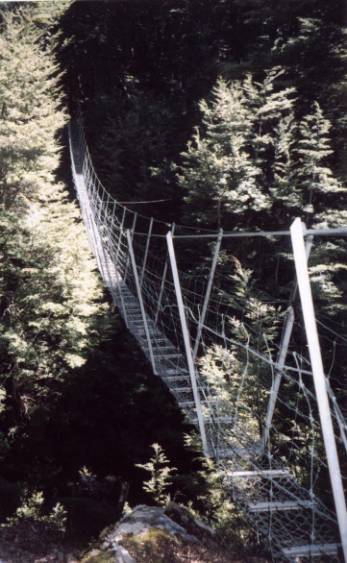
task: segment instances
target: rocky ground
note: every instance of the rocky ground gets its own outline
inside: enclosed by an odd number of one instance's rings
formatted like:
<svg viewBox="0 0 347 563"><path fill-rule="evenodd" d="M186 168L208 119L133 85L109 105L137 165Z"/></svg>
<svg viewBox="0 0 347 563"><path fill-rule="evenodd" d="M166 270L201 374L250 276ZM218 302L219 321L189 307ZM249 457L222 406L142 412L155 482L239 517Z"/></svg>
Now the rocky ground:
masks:
<svg viewBox="0 0 347 563"><path fill-rule="evenodd" d="M38 530L28 528L12 532L0 533L0 563L193 563L266 563L265 559L258 557L246 557L221 547L217 541L215 531L193 517L188 510L174 503L170 503L167 509L142 505L136 507L116 524L105 529L98 540L87 551L80 546L51 540L47 541L40 535Z"/></svg>

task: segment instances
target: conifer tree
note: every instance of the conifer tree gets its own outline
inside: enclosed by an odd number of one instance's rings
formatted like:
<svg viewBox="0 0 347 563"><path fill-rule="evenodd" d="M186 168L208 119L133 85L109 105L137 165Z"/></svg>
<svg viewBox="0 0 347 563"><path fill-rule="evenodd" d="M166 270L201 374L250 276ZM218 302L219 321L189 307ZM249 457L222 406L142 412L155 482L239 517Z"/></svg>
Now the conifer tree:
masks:
<svg viewBox="0 0 347 563"><path fill-rule="evenodd" d="M203 100L200 104L202 126L193 136L193 142L189 143L187 151L182 154L182 164L179 168L178 179L180 186L184 189L189 212L191 206L193 217L199 216L202 221L212 224L217 211L220 226L228 227L245 226L250 222L254 223L254 215L259 217L257 222L260 227L273 207L273 193L280 189L282 198L288 199L288 185L292 174L290 157L293 132L292 118L294 101L294 88L278 86L279 79L284 72L276 67L267 73L263 82L256 82L250 74L242 81L235 81L229 84L220 78L213 90L211 101Z"/></svg>
<svg viewBox="0 0 347 563"><path fill-rule="evenodd" d="M347 189L335 176L329 164L329 156L333 154L329 133L331 128L330 122L324 115L320 106L317 102L312 105L311 112L305 115L299 123L299 137L296 147L297 158L296 183L302 195L304 217L307 225L319 227L344 227L347 222L347 213L345 203ZM340 239L331 238L327 240L316 241L316 250L312 254L311 280L315 287L316 300L330 317L343 312L346 293L344 281L346 242Z"/></svg>
<svg viewBox="0 0 347 563"><path fill-rule="evenodd" d="M257 82L250 74L242 81L235 81L229 84L220 78L213 90L211 98L200 103L201 123L187 149L182 155L182 163L176 170L179 184L183 189L187 206L187 215L208 225L215 226L217 213L219 225L227 228L246 227L248 223L261 228L274 227L272 218L276 217L276 228L287 227L295 216L305 213L310 223L328 206L337 222L337 215L342 219L342 195L345 191L329 165L329 157L333 153L329 136L330 124L318 103L299 120L296 115L295 88L282 85L283 69L275 68L266 73L263 82Z"/></svg>
<svg viewBox="0 0 347 563"><path fill-rule="evenodd" d="M211 104L204 100L199 104L202 117L202 133L198 128L186 152L182 153L183 165L179 170L178 177L179 184L185 191L188 211L196 220L213 224L217 215L218 226L225 224L225 218L232 214L237 222L250 208L265 209L271 204L266 194L261 191L257 178L261 172L256 162L252 161L248 148L254 117L245 97L242 83L235 82L232 89L224 80L220 79L213 90Z"/></svg>
<svg viewBox="0 0 347 563"><path fill-rule="evenodd" d="M89 348L100 340L99 324L106 323L104 307L101 302L101 289L94 268L76 205L68 201L67 189L55 177L60 158L59 134L66 121L59 88L59 70L54 58L53 47L35 20L36 4L3 13L0 40L0 105L2 109L0 129L0 305L2 320L0 332L1 390L6 390L7 398L5 412L8 424L15 426L41 406L49 410L50 403L57 394L56 382L62 381L71 371L85 361Z"/></svg>
<svg viewBox="0 0 347 563"><path fill-rule="evenodd" d="M330 123L324 116L320 105L316 102L313 106L312 112L304 116L299 125L300 136L297 144L298 163L297 176L299 185L306 201L306 209L307 213L313 213L318 211L322 199L325 204L327 199L332 196L335 198L337 194L347 192L334 176L332 171L327 162L327 158L333 153L329 136L329 131L331 127Z"/></svg>

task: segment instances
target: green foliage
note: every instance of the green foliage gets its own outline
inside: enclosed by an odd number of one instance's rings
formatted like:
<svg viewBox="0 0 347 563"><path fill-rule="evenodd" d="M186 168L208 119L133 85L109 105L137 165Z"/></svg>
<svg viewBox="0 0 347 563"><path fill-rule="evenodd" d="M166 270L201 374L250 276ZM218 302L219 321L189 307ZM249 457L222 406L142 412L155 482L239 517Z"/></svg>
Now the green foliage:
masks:
<svg viewBox="0 0 347 563"><path fill-rule="evenodd" d="M190 207L192 216L205 223L213 224L213 218L217 215L218 226L225 225L225 214L242 215L250 208L265 209L270 205L267 195L261 192L258 177L261 173L257 162L248 149L252 132L254 117L251 106L256 95L256 88L249 79L243 84L235 82L232 89L225 81L220 78L212 92L213 100L210 104L204 100L199 104L202 117L202 132L197 131L186 152L182 154L183 164L178 173L178 182L186 191L186 201ZM245 89L249 92L250 103L246 100Z"/></svg>
<svg viewBox="0 0 347 563"><path fill-rule="evenodd" d="M310 103L312 99L317 99L333 123L334 133L334 147L338 153L335 161L339 173L345 178L345 166L343 162L343 151L346 141L346 122L345 118L346 102L346 68L345 64L346 54L346 23L343 2L339 0L334 0L328 4L317 0L312 2L311 10L307 9L297 13L297 17L292 18L292 24L284 23L277 29L276 37L272 49L272 55L276 61L286 67L295 81L300 93L301 99L305 104Z"/></svg>
<svg viewBox="0 0 347 563"><path fill-rule="evenodd" d="M200 102L201 126L194 135L186 152L182 153L182 165L178 167L177 180L184 190L188 216L204 224L217 225L228 228L245 227L249 221L253 226L264 227L272 221L275 213L277 227L285 225L304 208L310 218L319 213L330 194L344 193L345 190L334 176L327 160L332 153L329 136L330 123L324 116L321 108L317 102L313 105L313 109L299 120L295 114L296 106L295 89L283 85L284 73L282 69L276 68L266 72L263 82L257 82L250 74L241 81L227 82L220 78L212 91L211 99ZM339 211L342 202L329 200L330 206Z"/></svg>
<svg viewBox="0 0 347 563"><path fill-rule="evenodd" d="M260 360L258 354L267 357L275 350L275 345L279 338L281 314L266 298L266 294L258 288L251 270L244 268L233 256L232 260L222 253L222 263L216 283L222 278L229 292L219 290L228 309L229 318L224 331L231 341L226 345L224 341L207 346L199 360L200 373L213 393L219 398L218 409L219 415L233 417L232 441L235 447L239 435L241 448L246 438L254 444L261 439L263 421L270 390L266 375L268 374L269 366Z"/></svg>
<svg viewBox="0 0 347 563"><path fill-rule="evenodd" d="M136 466L145 470L150 473L150 479L144 482L143 487L144 491L150 494L158 505L166 505L169 499L167 491L172 483L171 475L177 469L174 467L170 467L168 464L170 463L164 451L160 445L154 442L151 447L153 448L154 454L146 464L136 464Z"/></svg>
<svg viewBox="0 0 347 563"><path fill-rule="evenodd" d="M15 515L7 519L5 524L1 527L11 528L26 522L29 523L42 525L47 532L54 533L64 534L66 527L67 513L62 504L58 502L53 507L49 513L44 510L44 496L42 491L36 491L30 494L27 493L23 500L21 505L16 511Z"/></svg>
<svg viewBox="0 0 347 563"><path fill-rule="evenodd" d="M107 330L109 323L101 300L102 294L76 205L68 201L67 189L54 176L59 165L61 148L57 139L60 131L66 122L59 82L59 71L50 42L41 41L46 29L35 21L37 6L32 5L3 13L0 42L0 105L2 112L0 132L0 307L2 318L0 337L1 385L5 387L7 395L5 410L8 432L15 432L18 424L43 407L49 410L58 397L53 382L61 381L85 362L90 349L101 340L101 330Z"/></svg>
<svg viewBox="0 0 347 563"><path fill-rule="evenodd" d="M333 153L330 142L329 133L331 126L330 122L324 117L322 110L318 103L313 104L313 111L302 119L299 125L300 136L297 147L298 161L298 171L297 173L299 185L302 191L308 193L308 204L304 210L308 213L314 213L317 209L317 205L322 197L333 195L340 193L346 193L347 189L342 187L338 181L334 176L331 169L326 163L327 157Z"/></svg>
<svg viewBox="0 0 347 563"><path fill-rule="evenodd" d="M230 493L223 483L220 471L216 464L211 458L207 458L201 454L198 458L199 462L199 469L191 476L191 480L190 486L197 491L193 502L188 503L189 509L194 516L207 522L216 530L218 539L222 545L242 548L255 542L253 535L249 528L248 524L239 510L232 501ZM194 436L186 436L186 446L197 451Z"/></svg>
<svg viewBox="0 0 347 563"><path fill-rule="evenodd" d="M288 228L295 216L304 216L307 226L336 227L345 225L347 218L344 201L346 189L334 174L331 164L334 154L329 136L331 125L318 102L314 102L306 113L300 115L300 107L294 88L288 86L288 77L282 68L275 68L266 72L262 82L248 74L242 81L227 82L219 78L210 98L200 102L201 124L182 156L182 165L176 166L178 182L185 195L187 220L213 227L221 226L227 229L274 229ZM338 274L344 270L343 261L344 243L329 241L328 243L320 242L312 254L313 280L317 294L326 311L341 308L345 292ZM245 264L259 269L259 258L253 259L250 241L240 241L239 252ZM276 270L278 257L271 246L264 243L258 255ZM267 269L258 274L264 286L270 289L272 276L267 277ZM247 307L246 297L240 306Z"/></svg>

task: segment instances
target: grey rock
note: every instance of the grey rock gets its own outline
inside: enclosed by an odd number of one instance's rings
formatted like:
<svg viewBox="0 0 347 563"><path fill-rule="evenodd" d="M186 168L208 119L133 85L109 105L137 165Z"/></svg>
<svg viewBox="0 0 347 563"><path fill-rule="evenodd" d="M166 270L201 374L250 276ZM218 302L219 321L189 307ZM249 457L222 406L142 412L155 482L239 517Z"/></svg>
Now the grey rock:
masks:
<svg viewBox="0 0 347 563"><path fill-rule="evenodd" d="M108 548L112 548L120 542L125 535L137 535L146 533L152 528L158 528L167 531L169 534L178 535L183 539L191 543L200 543L196 537L190 534L180 525L173 521L170 517L166 515L164 509L159 507L152 507L144 505L139 505L134 508L132 512L124 517L107 535L104 541L103 547Z"/></svg>
<svg viewBox="0 0 347 563"><path fill-rule="evenodd" d="M191 544L201 544L196 536L188 532L183 525L176 522L167 515L164 508L144 505L138 505L130 513L125 515L117 524L106 529L101 536L99 545L96 552L109 555L114 563L136 563L136 559L133 558L122 543L133 536L141 536L154 529L158 529L165 532L170 536L177 536L181 539ZM93 560L94 553L90 552L86 557L85 561L89 561L88 556ZM197 531L202 528L197 525L195 528ZM184 525L184 517L181 521ZM190 519L194 519L190 514Z"/></svg>

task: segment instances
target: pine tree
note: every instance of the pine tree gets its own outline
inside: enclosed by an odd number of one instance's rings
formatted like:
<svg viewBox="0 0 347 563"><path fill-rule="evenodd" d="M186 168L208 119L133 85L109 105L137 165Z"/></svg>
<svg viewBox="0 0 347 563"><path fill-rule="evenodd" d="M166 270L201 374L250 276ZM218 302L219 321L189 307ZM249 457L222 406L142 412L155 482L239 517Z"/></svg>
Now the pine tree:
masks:
<svg viewBox="0 0 347 563"><path fill-rule="evenodd" d="M0 126L0 305L2 320L0 332L1 379L0 384L7 393L7 423L15 425L41 407L49 410L50 403L57 394L56 382L62 381L75 368L85 362L90 347L100 341L100 324L106 322L104 306L101 302L102 292L94 268L76 205L68 201L67 190L55 177L60 158L59 132L66 122L59 87L59 69L55 60L52 46L35 20L36 4L3 13L0 43L0 105L3 111Z"/></svg>
<svg viewBox="0 0 347 563"><path fill-rule="evenodd" d="M256 82L251 75L247 75L243 81L226 82L220 78L213 90L211 101L203 100L200 104L201 118L202 124L188 146L188 150L182 154L182 164L179 168L178 180L180 185L185 191L188 208L187 213L192 213L193 217L212 225L217 212L219 226L230 227L245 226L250 222L254 223L254 216L259 217L257 223L260 227L271 211L277 191L281 191L281 196L285 201L290 199L288 192L292 173L291 166L291 155L293 140L293 122L294 89L290 87L282 87L279 80L283 73L281 69L275 68L267 72L263 82ZM293 201L288 204L293 207Z"/></svg>
<svg viewBox="0 0 347 563"><path fill-rule="evenodd" d="M314 98L318 101L326 116L332 124L334 133L333 143L334 153L334 168L340 177L346 180L346 164L344 156L346 151L346 51L346 37L345 4L342 0L333 0L328 3L321 0L314 0L303 7L301 1L296 8L293 4L284 8L292 13L288 16L277 20L275 39L271 49L272 59L285 67L294 81L300 96L299 102L304 111ZM278 11L283 8L278 6Z"/></svg>
<svg viewBox="0 0 347 563"><path fill-rule="evenodd" d="M327 163L327 158L333 153L329 136L329 131L331 127L330 123L324 116L320 105L316 102L313 106L312 112L304 116L299 125L300 136L297 147L298 161L298 168L297 172L298 182L306 200L305 212L313 214L319 211L322 200L326 202L328 198L340 193L346 193L346 191L334 176L331 169Z"/></svg>
<svg viewBox="0 0 347 563"><path fill-rule="evenodd" d="M275 68L266 73L263 82L256 82L250 74L244 80L228 83L220 79L214 89L210 100L204 100L200 103L201 125L197 130L182 157L177 176L179 184L184 191L188 216L206 225L215 226L217 214L219 225L227 228L246 227L249 223L260 228L274 227L272 218L276 217L276 228L287 228L294 217L305 213L311 223L328 206L336 220L344 221L342 198L345 191L329 165L329 158L333 153L329 136L330 124L318 103L314 103L312 110L298 119L294 87L282 85L285 77L283 69Z"/></svg>
<svg viewBox="0 0 347 563"><path fill-rule="evenodd" d="M293 148L295 145L297 129L297 125L295 121L295 117L293 113L289 113L279 121L274 128L272 137L273 147L272 180L271 184L269 188L271 196L274 202L274 206L278 211L282 212L287 209L295 211L299 210L303 204L302 193L297 188L295 174L295 159L293 153Z"/></svg>
<svg viewBox="0 0 347 563"><path fill-rule="evenodd" d="M220 78L212 92L212 102L208 103L204 100L199 104L202 117L202 131L197 130L182 157L183 163L179 169L178 178L179 185L185 190L188 211L197 221L212 224L216 224L216 216L218 226L225 225L226 217L233 215L236 222L240 221L239 217L251 208L266 209L269 205L269 199L259 188L258 177L261 172L256 162L252 161L248 148L252 130L254 116L245 97L243 85L236 81L232 87Z"/></svg>
<svg viewBox="0 0 347 563"><path fill-rule="evenodd" d="M299 124L299 137L296 149L298 163L296 173L296 182L302 196L306 225L316 227L342 227L346 225L347 219L345 200L347 189L335 176L329 164L329 158L333 153L329 134L331 127L329 120L325 117L320 106L317 102L313 104L311 112L304 116ZM344 240L331 238L327 240L316 240L314 251L311 258L311 278L315 291L315 299L329 316L343 312L346 293L344 281L346 244Z"/></svg>

